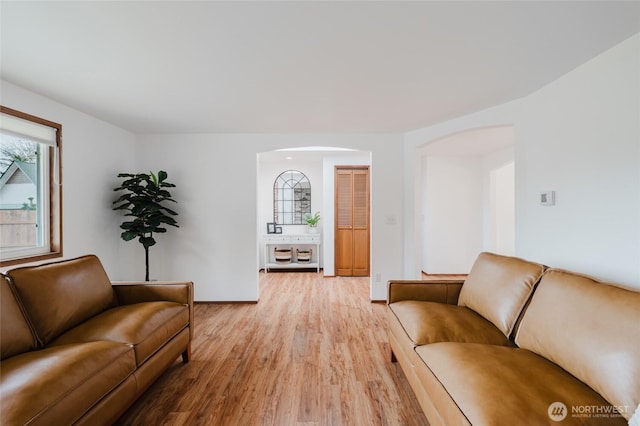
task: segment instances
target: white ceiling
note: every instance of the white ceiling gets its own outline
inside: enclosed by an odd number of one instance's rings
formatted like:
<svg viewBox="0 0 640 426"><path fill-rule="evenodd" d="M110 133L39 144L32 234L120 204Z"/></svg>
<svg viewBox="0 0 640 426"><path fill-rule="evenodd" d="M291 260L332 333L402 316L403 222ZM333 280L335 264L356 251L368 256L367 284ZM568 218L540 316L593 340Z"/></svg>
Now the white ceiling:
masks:
<svg viewBox="0 0 640 426"><path fill-rule="evenodd" d="M137 133L405 132L525 96L623 40L640 31L640 1L433 2L367 1L225 2L202 1L46 2L0 1L1 78Z"/></svg>

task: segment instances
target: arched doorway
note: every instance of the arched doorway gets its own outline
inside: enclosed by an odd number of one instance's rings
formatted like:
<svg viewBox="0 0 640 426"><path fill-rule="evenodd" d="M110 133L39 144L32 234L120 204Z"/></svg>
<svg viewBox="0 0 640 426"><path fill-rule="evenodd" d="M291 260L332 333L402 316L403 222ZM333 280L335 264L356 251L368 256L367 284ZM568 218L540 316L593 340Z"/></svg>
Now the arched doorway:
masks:
<svg viewBox="0 0 640 426"><path fill-rule="evenodd" d="M421 217L420 242L421 271L433 274L455 274L467 272L480 251L490 251L513 255L514 237L514 157L513 150L514 138L512 125L478 129L472 129L445 137L424 145L420 148L419 203Z"/></svg>
<svg viewBox="0 0 640 426"><path fill-rule="evenodd" d="M273 222L273 182L282 171L289 169L301 170L310 179L312 196L311 205L311 212L321 211L321 219L318 226L321 237L321 257L320 261L324 276L335 276L334 237L334 168L339 165L371 165L373 154L369 151L361 151L347 148L311 146L276 150L259 153L257 157L257 204L258 208L256 229L258 234L257 261L257 270L263 269L265 264L263 247L260 241L266 230L266 222ZM306 232L305 225L298 225L292 224L285 227L282 232Z"/></svg>

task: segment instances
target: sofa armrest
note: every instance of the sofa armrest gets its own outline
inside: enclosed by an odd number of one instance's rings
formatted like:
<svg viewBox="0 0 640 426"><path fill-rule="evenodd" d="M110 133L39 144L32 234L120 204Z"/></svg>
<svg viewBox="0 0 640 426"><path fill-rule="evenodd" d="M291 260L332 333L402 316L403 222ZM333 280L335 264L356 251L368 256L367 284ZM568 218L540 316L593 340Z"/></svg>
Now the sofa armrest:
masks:
<svg viewBox="0 0 640 426"><path fill-rule="evenodd" d="M193 306L193 283L184 281L158 281L146 282L125 281L121 282L111 282L119 303L123 305L153 301L170 301L191 306Z"/></svg>
<svg viewBox="0 0 640 426"><path fill-rule="evenodd" d="M455 305L458 301L458 297L464 281L461 278L456 280L392 280L388 281L388 285L387 304L393 303L403 300L409 300L428 301Z"/></svg>
<svg viewBox="0 0 640 426"><path fill-rule="evenodd" d="M111 282L114 291L118 301L121 305L125 305L144 302L159 301L169 301L187 305L189 309L189 328L190 340L193 336L194 319L193 282L185 281L155 281L149 282L141 281L124 281L120 282Z"/></svg>

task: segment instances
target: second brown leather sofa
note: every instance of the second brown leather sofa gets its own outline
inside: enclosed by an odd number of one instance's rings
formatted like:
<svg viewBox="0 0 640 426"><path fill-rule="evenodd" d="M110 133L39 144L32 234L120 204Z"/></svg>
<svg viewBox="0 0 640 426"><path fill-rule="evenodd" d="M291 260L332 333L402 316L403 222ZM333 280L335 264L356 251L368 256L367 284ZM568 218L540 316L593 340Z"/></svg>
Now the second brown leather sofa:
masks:
<svg viewBox="0 0 640 426"><path fill-rule="evenodd" d="M517 258L481 253L465 281L390 281L388 289L389 337L393 359L399 362L431 425L617 425L626 425L640 402L640 293L605 284L586 276L555 269Z"/></svg>

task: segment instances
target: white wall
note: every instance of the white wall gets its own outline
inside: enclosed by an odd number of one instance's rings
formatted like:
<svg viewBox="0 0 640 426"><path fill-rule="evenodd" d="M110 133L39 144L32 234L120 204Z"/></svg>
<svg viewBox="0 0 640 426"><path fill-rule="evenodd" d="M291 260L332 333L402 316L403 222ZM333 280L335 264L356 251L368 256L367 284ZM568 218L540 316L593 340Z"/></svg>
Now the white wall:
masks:
<svg viewBox="0 0 640 426"><path fill-rule="evenodd" d="M119 214L111 210L114 195L113 188L118 186L117 172L132 171L134 164L133 150L134 136L130 133L83 113L7 82L0 81L1 105L62 124L63 240L64 259L92 253L99 256L112 280L144 279L144 265L139 266L139 262L143 262L143 257L134 251L133 243L126 243L120 239L119 224L123 221Z"/></svg>
<svg viewBox="0 0 640 426"><path fill-rule="evenodd" d="M482 248L483 230L483 213L482 162L477 157L437 157L429 156L425 158L424 165L426 170L424 183L425 189L423 204L423 217L424 232L423 253L424 259L422 267L423 271L432 274L466 273Z"/></svg>
<svg viewBox="0 0 640 426"><path fill-rule="evenodd" d="M515 178L514 149L512 148L496 151L483 157L483 176L484 210L483 214L484 224L483 250L511 256L515 255Z"/></svg>
<svg viewBox="0 0 640 426"><path fill-rule="evenodd" d="M400 219L395 225L385 224L383 217L390 215L401 218L402 193L402 167L401 136L380 134L308 135L249 134L223 135L206 134L200 135L183 135L139 135L136 146L137 167L142 170L167 170L170 180L178 186L172 193L179 202L177 206L180 228L161 236L161 243L151 250L153 276L165 279L189 279L195 281L195 299L202 301L250 301L258 299L258 274L257 269L260 247L258 236L264 232L265 224L258 221L257 190L257 154L281 148L311 146L342 147L372 152L372 272L380 275L380 282L372 283L372 299L386 298L386 280L402 276L402 224Z"/></svg>
<svg viewBox="0 0 640 426"><path fill-rule="evenodd" d="M419 223L419 194L415 179L419 178L421 166L416 154L422 145L448 135L469 129L512 124L515 131L516 255L557 267L574 270L640 289L640 78L640 35L636 35L590 61L533 94L521 99L436 125L410 132L405 135L405 264L405 278L413 278L419 274L419 242L412 233ZM543 207L538 204L539 191L556 190L558 204L554 207Z"/></svg>
<svg viewBox="0 0 640 426"><path fill-rule="evenodd" d="M575 270L640 288L640 35L636 35L527 98L516 128L518 143L516 147L517 200L517 254L552 265ZM546 208L538 203L539 193L546 190L556 190L556 206Z"/></svg>
<svg viewBox="0 0 640 426"><path fill-rule="evenodd" d="M511 163L496 169L490 171L490 205L490 209L491 225L488 232L489 242L486 246L486 250L505 255L515 255L515 171L514 162L509 162Z"/></svg>

